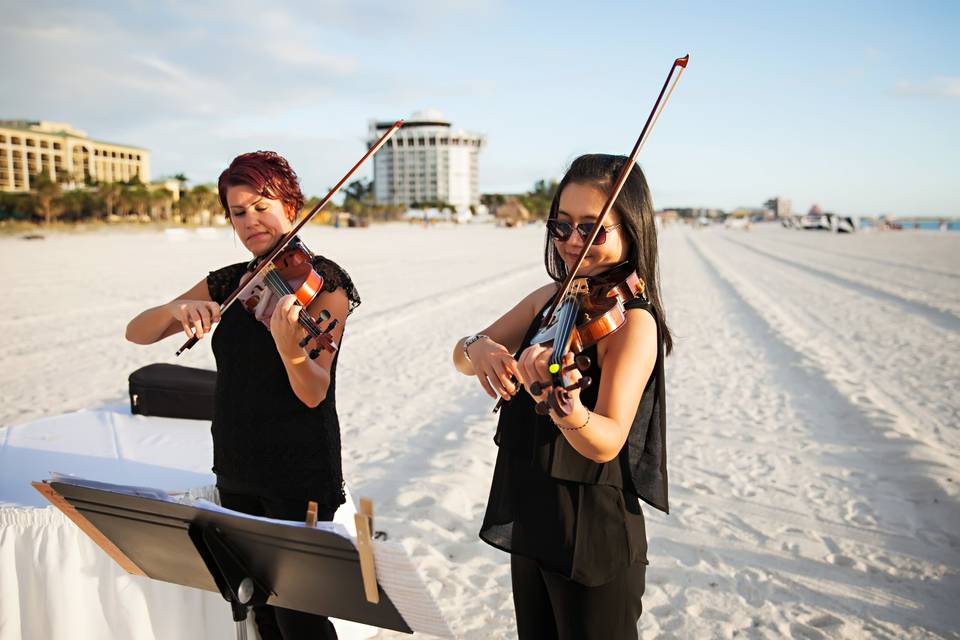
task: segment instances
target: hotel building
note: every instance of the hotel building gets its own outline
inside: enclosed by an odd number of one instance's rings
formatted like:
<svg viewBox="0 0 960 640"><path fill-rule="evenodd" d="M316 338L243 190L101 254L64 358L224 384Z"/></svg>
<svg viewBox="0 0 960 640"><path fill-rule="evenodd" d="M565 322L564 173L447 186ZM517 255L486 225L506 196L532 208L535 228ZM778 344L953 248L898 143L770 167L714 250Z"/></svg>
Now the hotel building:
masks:
<svg viewBox="0 0 960 640"><path fill-rule="evenodd" d="M415 203L445 202L461 210L480 203L478 180L478 155L485 142L484 136L460 130L453 130L450 123L436 110L416 112L373 158L374 178L374 200L378 205L409 206ZM372 146L394 122L370 121L368 146Z"/></svg>
<svg viewBox="0 0 960 640"><path fill-rule="evenodd" d="M149 183L150 163L150 152L141 148L92 140L83 132L63 123L16 120L0 120L0 192L23 192L31 190L31 177L45 171L51 178L70 188L90 182L125 182L137 175L142 183Z"/></svg>

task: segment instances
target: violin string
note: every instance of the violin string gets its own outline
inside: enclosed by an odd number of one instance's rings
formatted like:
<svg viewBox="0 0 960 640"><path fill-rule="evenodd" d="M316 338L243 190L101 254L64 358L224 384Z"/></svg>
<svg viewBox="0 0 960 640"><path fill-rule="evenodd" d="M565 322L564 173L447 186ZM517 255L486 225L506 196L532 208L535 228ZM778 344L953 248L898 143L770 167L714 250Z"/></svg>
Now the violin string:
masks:
<svg viewBox="0 0 960 640"><path fill-rule="evenodd" d="M307 312L305 308L301 307L298 319L300 323L311 336L315 338L323 334L322 332ZM271 270L267 276L272 276L276 287L279 291L278 295L290 295L294 293L286 281L277 274L275 270Z"/></svg>
<svg viewBox="0 0 960 640"><path fill-rule="evenodd" d="M558 313L557 326L554 342L554 351L551 360L553 364L562 364L562 359L563 355L561 347L566 346L558 344L557 337L562 336L569 336L571 330L574 324L575 317L574 304L562 306Z"/></svg>
<svg viewBox="0 0 960 640"><path fill-rule="evenodd" d="M264 279L268 286L276 295L281 296L290 295L294 293L286 281L277 274L276 271L271 269L266 275ZM300 323L311 336L315 338L322 334L318 327L313 321L307 313L305 309L301 307L298 318Z"/></svg>

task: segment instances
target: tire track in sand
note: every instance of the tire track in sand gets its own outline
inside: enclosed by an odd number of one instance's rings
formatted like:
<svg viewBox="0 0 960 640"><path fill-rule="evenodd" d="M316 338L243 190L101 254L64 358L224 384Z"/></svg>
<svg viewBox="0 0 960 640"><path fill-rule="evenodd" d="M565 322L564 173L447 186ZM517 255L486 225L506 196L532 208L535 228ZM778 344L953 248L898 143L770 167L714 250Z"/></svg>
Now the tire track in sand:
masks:
<svg viewBox="0 0 960 640"><path fill-rule="evenodd" d="M787 390L806 389L809 397L818 398L819 406L806 408L808 424L820 430L816 434L818 442L833 442L846 446L879 438L877 419L886 416L897 416L902 403L893 400L885 406L862 405L859 399L865 395L873 397L883 395L878 393L864 393L864 388L872 386L869 380L860 380L854 389L844 380L839 380L827 373L837 365L835 353L821 353L815 336L811 336L773 301L737 275L713 254L688 237L690 245L734 305L750 333L774 362L799 364L780 368L775 371L776 381ZM867 472L897 469L923 485L913 487L915 492L948 504L954 502L930 476L926 469L933 461L949 468L948 460L944 460L925 443L903 436L895 441L885 441L879 451L861 451L859 458L844 462ZM937 549L937 553L956 554L960 549L960 537L949 534L945 548ZM843 432L838 432L824 418L843 424ZM902 552L912 554L916 550L903 548Z"/></svg>
<svg viewBox="0 0 960 640"><path fill-rule="evenodd" d="M725 235L724 239L728 242L748 250L771 260L846 288L862 295L876 299L882 302L894 304L911 314L919 316L940 327L951 331L960 332L960 317L948 312L918 301L909 299L846 277L777 255Z"/></svg>
<svg viewBox="0 0 960 640"><path fill-rule="evenodd" d="M783 244L838 257L896 268L909 270L956 279L960 279L960 273L956 273L925 267L910 263L887 260L833 250L807 244L803 242L796 242L777 237L764 239L776 243Z"/></svg>
<svg viewBox="0 0 960 640"><path fill-rule="evenodd" d="M772 300L688 235L689 245L734 311L733 315L771 363L777 364L768 381L795 397L793 403L811 441L797 453L815 460L814 468L822 471L845 470L852 475L818 499L805 494L803 478L794 478L792 487L807 510L773 508L762 503L723 498L710 491L678 491L680 513L699 520L712 513L715 527L733 547L751 546L755 549L752 565L767 576L752 597L765 605L775 604L780 590L808 593L802 601L815 609L834 612L838 606L864 623L871 618L894 624L904 633L911 625L943 631L960 625L960 614L944 594L957 587L958 575L949 569L960 559L960 538L950 531L937 528L955 501L932 479L930 464L915 456L919 443L906 438L885 442L881 452L861 445L877 440L876 407L865 407L828 373L837 363L814 348L816 341ZM686 566L697 566L695 538L675 540L668 536L666 540L651 540L651 545L677 546L673 551ZM841 504L847 505L843 525L822 514ZM750 519L754 526L741 527L742 519L724 516L730 511ZM912 529L890 524L905 520L916 525ZM726 551L714 548L708 555L728 556ZM876 580L892 571L896 581ZM907 495L891 495L889 485ZM912 497L925 496L921 504Z"/></svg>

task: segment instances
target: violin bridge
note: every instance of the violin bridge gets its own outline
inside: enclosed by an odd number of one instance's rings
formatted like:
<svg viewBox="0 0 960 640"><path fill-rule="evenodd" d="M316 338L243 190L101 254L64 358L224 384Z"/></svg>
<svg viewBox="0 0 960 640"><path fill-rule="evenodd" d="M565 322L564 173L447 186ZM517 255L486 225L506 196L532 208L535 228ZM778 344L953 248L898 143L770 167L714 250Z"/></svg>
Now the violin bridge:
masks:
<svg viewBox="0 0 960 640"><path fill-rule="evenodd" d="M571 283L570 292L571 295L589 295L589 284L587 278L577 278Z"/></svg>

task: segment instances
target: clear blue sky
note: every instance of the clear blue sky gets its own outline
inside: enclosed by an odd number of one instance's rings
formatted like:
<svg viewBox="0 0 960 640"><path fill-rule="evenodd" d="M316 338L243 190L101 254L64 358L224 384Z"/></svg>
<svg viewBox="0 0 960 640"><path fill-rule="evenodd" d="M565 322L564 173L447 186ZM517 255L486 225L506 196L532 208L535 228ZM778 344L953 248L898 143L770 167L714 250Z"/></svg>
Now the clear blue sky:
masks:
<svg viewBox="0 0 960 640"><path fill-rule="evenodd" d="M152 177L184 171L193 182L212 181L235 154L259 148L277 149L291 160L309 194L323 193L363 152L368 120L405 117L422 108L438 108L457 126L487 135L488 145L481 154L481 191L525 191L537 178L557 178L571 159L583 152L627 153L674 58L689 52L691 63L641 157L658 206L756 207L773 195L790 196L798 213L814 203L841 213L960 214L960 2L655 3L651 2L252 2L0 2L0 116L66 121L100 139L146 147L152 151Z"/></svg>

